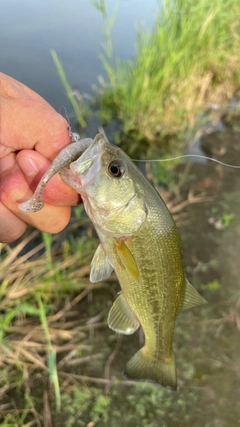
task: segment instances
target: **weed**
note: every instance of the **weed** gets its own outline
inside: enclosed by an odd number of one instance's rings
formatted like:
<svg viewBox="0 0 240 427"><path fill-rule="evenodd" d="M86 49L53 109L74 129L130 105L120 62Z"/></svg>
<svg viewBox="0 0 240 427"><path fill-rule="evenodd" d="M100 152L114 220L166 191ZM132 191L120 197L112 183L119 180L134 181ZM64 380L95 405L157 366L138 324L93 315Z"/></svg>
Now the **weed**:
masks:
<svg viewBox="0 0 240 427"><path fill-rule="evenodd" d="M131 154L138 149L141 140L145 140L149 145L161 141L161 144L170 137L176 140L183 138L186 128L196 125L196 120L212 103L221 105L226 104L233 95L239 84L239 75L237 71L240 64L238 51L239 41L239 19L240 5L238 0L215 0L211 2L207 0L202 0L196 4L193 0L183 1L166 1L160 8L155 21L155 26L152 32L138 32L136 57L132 60L125 63L115 58L111 42L111 30L115 16L108 17L105 0L91 2L103 14L106 44L104 48L105 56L100 56L110 81L102 83L104 91L99 92L98 101L104 116L111 119L116 115L123 122L123 132L129 136L127 150Z"/></svg>
<svg viewBox="0 0 240 427"><path fill-rule="evenodd" d="M80 352L86 352L90 345L84 343L87 335L81 329L81 319L73 320L69 312L75 305L100 285L90 285L86 277L89 273L89 266L93 250L97 246L92 238L80 237L74 237L72 233L77 228L90 236L89 223L84 217L77 220L73 218L67 231L60 235L52 236L34 231L29 233L14 246L5 245L1 247L0 286L1 301L0 306L0 364L1 368L0 387L0 414L5 416L3 425L32 425L41 425L35 410L37 390L33 390L33 383L38 381L40 394L45 388L45 384L50 380L55 393L54 398L50 386L48 398L51 404L55 400L56 408L60 410L60 391L58 375L58 363L62 369L74 353L77 359L86 356ZM21 395L15 409L15 401L9 397L12 393ZM69 300L69 295L77 291L77 298ZM94 320L91 327L94 328Z"/></svg>
<svg viewBox="0 0 240 427"><path fill-rule="evenodd" d="M45 334L47 345L47 363L49 370L50 378L53 384L55 392L57 410L59 411L61 406L61 399L59 386L59 382L56 364L56 353L53 348L51 341L50 333L49 331L45 310L41 299L38 295L37 299L39 307L39 314L42 326L43 329Z"/></svg>
<svg viewBox="0 0 240 427"><path fill-rule="evenodd" d="M228 226L232 225L233 220L235 219L235 215L232 213L224 213L222 217L222 220L224 227L230 227Z"/></svg>
<svg viewBox="0 0 240 427"><path fill-rule="evenodd" d="M217 280L214 280L210 282L209 282L205 285L201 285L201 289L210 291L211 292L215 292L219 290L222 286L220 282L216 279Z"/></svg>
<svg viewBox="0 0 240 427"><path fill-rule="evenodd" d="M88 109L86 103L85 104L82 98L81 102L77 102L77 101L74 95L71 87L66 77L66 75L59 59L56 52L53 50L51 50L51 54L59 75L63 86L66 92L67 97L71 103L77 120L82 127L82 128L86 128L86 124L85 117L86 117L88 113Z"/></svg>

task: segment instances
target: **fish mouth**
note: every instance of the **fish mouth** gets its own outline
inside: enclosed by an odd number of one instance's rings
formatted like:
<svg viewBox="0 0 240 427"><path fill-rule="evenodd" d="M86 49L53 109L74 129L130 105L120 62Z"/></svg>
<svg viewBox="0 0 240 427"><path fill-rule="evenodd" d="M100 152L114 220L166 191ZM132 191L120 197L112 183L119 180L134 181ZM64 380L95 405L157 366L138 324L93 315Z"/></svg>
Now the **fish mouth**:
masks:
<svg viewBox="0 0 240 427"><path fill-rule="evenodd" d="M61 171L60 170L60 175L64 182L74 189L74 190L82 196L87 196L87 194L83 186L82 187L81 176L77 175L74 175L71 170L69 166Z"/></svg>
<svg viewBox="0 0 240 427"><path fill-rule="evenodd" d="M73 175L77 176L82 175L87 171L100 156L101 152L101 147L99 146L99 142L98 140L94 141L83 153L79 158L70 164L70 169Z"/></svg>
<svg viewBox="0 0 240 427"><path fill-rule="evenodd" d="M87 149L79 158L70 164L69 168L68 177L70 185L78 192L82 195L87 195L88 191L87 190L92 181L98 174L101 167L101 150L96 141L95 144L93 144L89 147Z"/></svg>
<svg viewBox="0 0 240 427"><path fill-rule="evenodd" d="M76 161L71 163L70 165L70 169L72 173L74 176L78 176L80 178L81 175L89 169L98 157L99 155L99 151L98 153L85 158L85 159L81 161L81 157L77 160Z"/></svg>

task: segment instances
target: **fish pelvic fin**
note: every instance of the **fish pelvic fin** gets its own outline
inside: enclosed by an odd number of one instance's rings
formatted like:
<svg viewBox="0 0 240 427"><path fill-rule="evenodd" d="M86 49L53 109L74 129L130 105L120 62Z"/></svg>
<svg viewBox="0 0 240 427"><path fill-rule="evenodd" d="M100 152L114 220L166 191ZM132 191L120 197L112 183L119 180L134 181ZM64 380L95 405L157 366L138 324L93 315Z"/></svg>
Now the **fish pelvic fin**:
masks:
<svg viewBox="0 0 240 427"><path fill-rule="evenodd" d="M169 387L173 390L177 390L177 376L174 358L173 354L172 357L167 359L161 359L153 357L147 355L144 347L133 356L127 364L123 373L126 378L134 380L149 380L157 383L165 387Z"/></svg>
<svg viewBox="0 0 240 427"><path fill-rule="evenodd" d="M128 305L122 293L118 297L115 301L109 312L108 319L108 323L109 327L115 331L115 332L123 334L128 335L132 334L139 328L140 324L138 320Z"/></svg>

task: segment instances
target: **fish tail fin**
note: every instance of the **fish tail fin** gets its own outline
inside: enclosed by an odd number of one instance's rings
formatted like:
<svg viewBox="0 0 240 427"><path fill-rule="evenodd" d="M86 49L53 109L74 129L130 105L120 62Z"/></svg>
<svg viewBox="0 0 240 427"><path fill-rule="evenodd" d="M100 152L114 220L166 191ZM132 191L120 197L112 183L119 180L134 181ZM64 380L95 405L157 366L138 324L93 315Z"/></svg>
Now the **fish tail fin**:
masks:
<svg viewBox="0 0 240 427"><path fill-rule="evenodd" d="M165 387L169 387L174 390L178 389L177 388L177 378L174 358L173 354L169 359L162 359L151 357L148 354L147 356L144 347L133 356L127 364L123 375L130 379L135 380L150 380L158 383Z"/></svg>

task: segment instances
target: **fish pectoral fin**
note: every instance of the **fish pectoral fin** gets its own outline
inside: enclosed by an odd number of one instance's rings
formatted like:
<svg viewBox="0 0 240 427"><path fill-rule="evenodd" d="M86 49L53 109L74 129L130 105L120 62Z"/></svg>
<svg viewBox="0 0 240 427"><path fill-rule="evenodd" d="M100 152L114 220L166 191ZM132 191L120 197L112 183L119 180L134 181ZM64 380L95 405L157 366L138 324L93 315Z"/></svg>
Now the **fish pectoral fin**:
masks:
<svg viewBox="0 0 240 427"><path fill-rule="evenodd" d="M97 249L94 255L91 263L90 280L93 283L101 281L107 279L111 274L113 270L113 269L103 249L101 244L100 244Z"/></svg>
<svg viewBox="0 0 240 427"><path fill-rule="evenodd" d="M120 294L113 304L109 312L108 317L108 323L109 327L118 333L128 335L132 334L139 328L140 324L138 320L131 310L124 297L122 293Z"/></svg>
<svg viewBox="0 0 240 427"><path fill-rule="evenodd" d="M175 363L173 354L172 356L166 359L160 359L152 356L146 353L144 346L133 356L127 364L123 373L126 378L134 380L150 380L156 382L162 386L169 387L173 390L177 390L177 379Z"/></svg>
<svg viewBox="0 0 240 427"><path fill-rule="evenodd" d="M123 239L118 239L117 243L115 243L115 247L117 251L119 257L123 265L131 276L139 283L140 283L140 275L139 271L138 266L133 256Z"/></svg>
<svg viewBox="0 0 240 427"><path fill-rule="evenodd" d="M183 303L182 310L185 310L198 305L206 304L207 302L197 291L189 282L186 278L186 284L185 295Z"/></svg>

